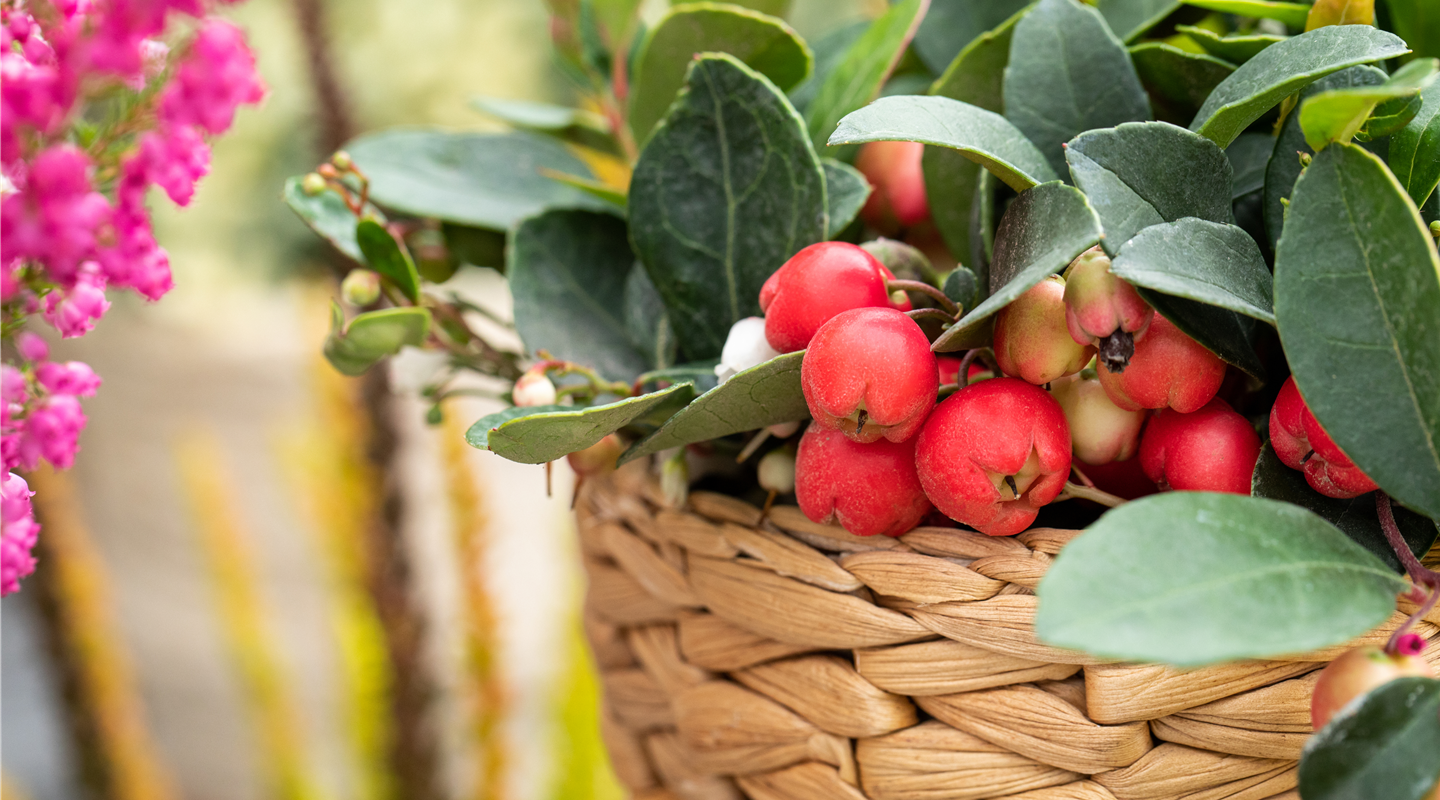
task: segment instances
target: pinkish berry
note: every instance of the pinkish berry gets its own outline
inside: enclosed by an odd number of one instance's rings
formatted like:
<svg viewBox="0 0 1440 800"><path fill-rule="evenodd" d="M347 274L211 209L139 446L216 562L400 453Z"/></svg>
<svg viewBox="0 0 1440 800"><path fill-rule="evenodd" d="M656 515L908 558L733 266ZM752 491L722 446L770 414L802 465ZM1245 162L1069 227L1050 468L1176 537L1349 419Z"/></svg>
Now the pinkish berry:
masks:
<svg viewBox="0 0 1440 800"><path fill-rule="evenodd" d="M1133 354L1136 341L1144 335L1154 313L1132 285L1110 273L1111 259L1097 246L1085 252L1068 267L1065 273L1065 287L1066 323L1073 339L1076 343L1098 347L1100 362L1116 373L1123 372Z"/></svg>

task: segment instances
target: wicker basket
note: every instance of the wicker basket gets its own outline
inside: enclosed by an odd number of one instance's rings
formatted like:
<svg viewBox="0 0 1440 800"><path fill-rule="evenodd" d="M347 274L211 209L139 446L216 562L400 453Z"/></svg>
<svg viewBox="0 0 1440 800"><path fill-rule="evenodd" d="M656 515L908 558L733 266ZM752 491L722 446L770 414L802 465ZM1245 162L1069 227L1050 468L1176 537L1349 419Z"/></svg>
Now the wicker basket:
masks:
<svg viewBox="0 0 1440 800"><path fill-rule="evenodd" d="M1037 601L1032 592L1051 559L1078 531L1036 528L1009 539L954 529L921 527L899 539L863 538L810 522L794 507L776 506L762 522L760 510L734 498L696 491L686 512L664 509L658 487L637 464L587 485L577 503L580 539L589 578L586 625L602 675L606 706L601 723L616 772L637 798L911 800L1155 800L1163 797L1190 800L1296 800L1297 758L1310 731L1308 703L1317 670L1345 648L1182 672L1162 666L1104 662L1041 644L1031 630ZM1404 617L1398 612L1388 625L1361 639L1378 644ZM1440 619L1439 608L1417 631L1434 639Z"/></svg>

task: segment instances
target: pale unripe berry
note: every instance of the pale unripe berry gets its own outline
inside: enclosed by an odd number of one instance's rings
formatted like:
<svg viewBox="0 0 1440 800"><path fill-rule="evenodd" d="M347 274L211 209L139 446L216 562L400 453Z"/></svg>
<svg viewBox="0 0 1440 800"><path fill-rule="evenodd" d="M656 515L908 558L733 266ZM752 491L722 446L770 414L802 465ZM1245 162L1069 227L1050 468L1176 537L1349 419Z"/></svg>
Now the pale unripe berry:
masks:
<svg viewBox="0 0 1440 800"><path fill-rule="evenodd" d="M346 150L338 150L332 155L330 163L340 170L347 171L353 168L353 160Z"/></svg>
<svg viewBox="0 0 1440 800"><path fill-rule="evenodd" d="M1094 374L1087 371L1051 382L1050 392L1063 409L1070 431L1074 458L1088 465L1100 465L1131 458L1138 450L1140 433L1147 414L1146 410L1126 410L1114 405L1097 378L1085 376Z"/></svg>
<svg viewBox="0 0 1440 800"><path fill-rule="evenodd" d="M1135 288L1110 272L1111 260L1098 245L1079 256L1065 271L1065 287L1066 323L1073 340L1078 343L1097 346L1101 360L1114 372L1123 372L1134 350L1134 342L1143 336L1154 314L1153 310L1139 295Z"/></svg>
<svg viewBox="0 0 1440 800"><path fill-rule="evenodd" d="M532 372L524 373L516 382L512 394L512 400L515 406L522 407L530 407L556 404L557 393L554 385L543 372Z"/></svg>
<svg viewBox="0 0 1440 800"><path fill-rule="evenodd" d="M1359 697L1395 679L1403 677L1437 677L1426 661L1418 655L1388 655L1377 646L1367 646L1351 649L1333 661L1321 672L1314 689L1311 702L1312 727L1317 730L1325 726L1338 711Z"/></svg>
<svg viewBox="0 0 1440 800"><path fill-rule="evenodd" d="M929 221L931 217L922 169L923 144L918 142L898 141L877 141L863 145L854 164L872 186L872 192L861 211L861 215L865 222L883 233L894 235L906 229Z"/></svg>
<svg viewBox="0 0 1440 800"><path fill-rule="evenodd" d="M799 430L800 421L790 421L769 426L768 430L771 435L779 439L787 439L792 436Z"/></svg>
<svg viewBox="0 0 1440 800"><path fill-rule="evenodd" d="M660 483L662 496L666 505L671 508L682 508L688 500L688 494L690 478L685 448L680 446L661 462Z"/></svg>
<svg viewBox="0 0 1440 800"><path fill-rule="evenodd" d="M722 350L720 362L715 368L715 373L721 384L738 373L754 367L780 355L767 341L765 331L765 319L761 317L748 317L740 320L732 325Z"/></svg>
<svg viewBox="0 0 1440 800"><path fill-rule="evenodd" d="M376 272L366 269L352 269L342 281L341 290L342 297L347 304L357 307L364 307L373 304L379 297L381 288L380 277Z"/></svg>
<svg viewBox="0 0 1440 800"><path fill-rule="evenodd" d="M1036 385L1041 385L1080 371L1095 353L1093 348L1073 340L1067 328L1064 279L1051 275L999 311L995 322L994 350L999 367L1005 373Z"/></svg>
<svg viewBox="0 0 1440 800"><path fill-rule="evenodd" d="M572 469L579 475L588 477L609 472L615 468L617 459L623 450L623 442L617 434L611 433L592 446L567 455L567 460Z"/></svg>
<svg viewBox="0 0 1440 800"><path fill-rule="evenodd" d="M325 191L327 187L327 183L324 176L313 172L306 175L302 178L301 186L302 190L306 195L313 196L319 195Z"/></svg>
<svg viewBox="0 0 1440 800"><path fill-rule="evenodd" d="M774 450L762 457L757 466L757 476L760 486L765 490L779 494L787 494L794 491L796 476L796 460L794 454L786 448Z"/></svg>

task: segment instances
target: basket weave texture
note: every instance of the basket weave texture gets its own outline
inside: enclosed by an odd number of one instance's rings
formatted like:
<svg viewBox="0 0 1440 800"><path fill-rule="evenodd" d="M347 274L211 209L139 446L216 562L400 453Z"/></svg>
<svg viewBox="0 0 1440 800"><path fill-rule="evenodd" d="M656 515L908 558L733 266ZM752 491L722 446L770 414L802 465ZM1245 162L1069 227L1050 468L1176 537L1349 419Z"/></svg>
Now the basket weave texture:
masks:
<svg viewBox="0 0 1440 800"><path fill-rule="evenodd" d="M918 528L899 539L856 537L836 527L813 524L792 506L775 506L763 520L759 508L727 496L695 491L686 510L666 509L657 483L636 463L607 478L586 483L575 507L589 583L585 624L604 682L602 728L616 773L638 799L792 800L1162 800L1297 800L1297 760L1310 731L1309 701L1318 668L1357 642L1382 643L1403 618L1404 605L1386 625L1344 646L1274 660L1234 663L1183 672L1158 665L1107 662L1041 644L1031 630L1038 600L1032 592L1055 554L1079 531L1038 528L1005 539L949 528ZM1439 608L1416 631L1433 641L1440 623ZM1440 663L1440 647L1428 647L1427 658Z"/></svg>

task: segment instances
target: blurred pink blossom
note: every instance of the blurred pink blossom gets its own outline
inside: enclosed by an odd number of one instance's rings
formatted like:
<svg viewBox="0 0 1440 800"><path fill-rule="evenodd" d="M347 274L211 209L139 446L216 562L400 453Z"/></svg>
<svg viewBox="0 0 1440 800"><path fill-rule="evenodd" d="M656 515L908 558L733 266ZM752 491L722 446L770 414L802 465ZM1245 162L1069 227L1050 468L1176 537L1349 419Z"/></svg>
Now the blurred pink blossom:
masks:
<svg viewBox="0 0 1440 800"><path fill-rule="evenodd" d="M105 296L106 281L95 263L91 262L79 274L74 284L68 291L57 290L45 295L43 303L43 317L66 338L81 336L89 332L108 309L110 305Z"/></svg>
<svg viewBox="0 0 1440 800"><path fill-rule="evenodd" d="M37 541L39 525L35 522L30 498L33 494L24 480L16 474L7 472L0 480L0 597L18 591L20 579L32 573L35 565L32 551Z"/></svg>

